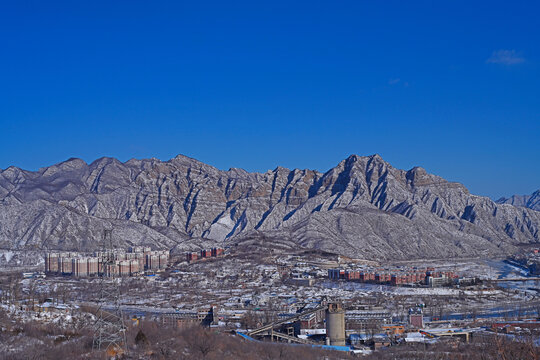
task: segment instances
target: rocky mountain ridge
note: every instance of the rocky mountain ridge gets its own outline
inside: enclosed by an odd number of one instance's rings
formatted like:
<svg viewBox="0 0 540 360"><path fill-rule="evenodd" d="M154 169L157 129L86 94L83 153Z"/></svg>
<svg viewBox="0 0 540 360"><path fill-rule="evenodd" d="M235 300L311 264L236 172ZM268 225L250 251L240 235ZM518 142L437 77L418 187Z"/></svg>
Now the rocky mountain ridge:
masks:
<svg viewBox="0 0 540 360"><path fill-rule="evenodd" d="M526 207L535 210L540 211L540 189L529 195L514 195L509 198L505 198L503 197L495 201L500 204L511 204L515 206Z"/></svg>
<svg viewBox="0 0 540 360"><path fill-rule="evenodd" d="M313 248L358 257L373 259L396 259L461 256L484 256L514 251L518 245L539 242L540 212L507 204L498 204L485 197L471 195L462 184L449 182L418 167L407 171L394 168L377 155L363 157L352 155L325 173L312 170L287 169L280 167L264 173L250 173L240 169L220 170L196 160L180 155L168 161L154 159L132 160L123 163L113 158L101 158L89 164L79 159L73 159L33 172L11 167L0 172L0 249L95 249L104 229L113 229L114 237L123 244L145 244L177 250L195 249L201 246L257 243L276 248Z"/></svg>

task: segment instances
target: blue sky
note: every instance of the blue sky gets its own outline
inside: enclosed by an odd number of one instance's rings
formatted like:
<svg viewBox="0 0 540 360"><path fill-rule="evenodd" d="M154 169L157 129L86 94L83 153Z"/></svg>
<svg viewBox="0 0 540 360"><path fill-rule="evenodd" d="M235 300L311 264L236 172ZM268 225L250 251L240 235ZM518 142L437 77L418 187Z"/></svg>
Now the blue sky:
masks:
<svg viewBox="0 0 540 360"><path fill-rule="evenodd" d="M368 155L378 153L395 167L407 169L417 165L450 180L462 182L474 193L494 197L530 193L540 187L540 90L538 5L533 2L409 1L263 2L148 1L4 2L0 14L0 119L2 134L0 145L0 169L13 165L32 170L76 156L90 162L104 155L122 159L153 157L165 160L182 153L220 168L241 167L251 171L265 171L280 165L292 168L311 168L325 171L350 154Z"/></svg>

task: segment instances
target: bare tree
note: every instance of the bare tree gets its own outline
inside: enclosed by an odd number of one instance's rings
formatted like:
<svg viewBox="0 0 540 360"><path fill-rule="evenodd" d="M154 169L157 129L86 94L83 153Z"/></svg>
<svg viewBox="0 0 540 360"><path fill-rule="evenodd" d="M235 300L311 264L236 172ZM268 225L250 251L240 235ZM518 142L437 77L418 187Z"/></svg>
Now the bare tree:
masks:
<svg viewBox="0 0 540 360"><path fill-rule="evenodd" d="M188 347L196 358L206 359L210 354L216 350L217 342L216 336L211 332L198 327L193 327L184 331L184 337L187 343Z"/></svg>

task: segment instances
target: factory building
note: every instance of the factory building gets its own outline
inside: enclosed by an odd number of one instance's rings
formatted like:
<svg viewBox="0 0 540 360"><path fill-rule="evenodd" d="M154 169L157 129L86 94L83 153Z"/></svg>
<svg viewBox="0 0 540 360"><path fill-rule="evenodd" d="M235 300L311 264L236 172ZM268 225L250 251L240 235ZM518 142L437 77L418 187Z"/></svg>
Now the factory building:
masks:
<svg viewBox="0 0 540 360"><path fill-rule="evenodd" d="M296 323L295 321L295 333L300 333L300 329L310 329L315 328L318 323L317 319L317 315L314 313L301 317Z"/></svg>
<svg viewBox="0 0 540 360"><path fill-rule="evenodd" d="M345 314L347 322L357 329L363 331L381 330L383 325L390 324L392 323L392 316L389 311L382 307L365 305L366 306L359 306L355 309L347 310Z"/></svg>
<svg viewBox="0 0 540 360"><path fill-rule="evenodd" d="M182 311L184 312L165 313L161 314L160 319L163 325L170 327L185 328L195 325L199 325L199 321L197 316L197 312L193 311Z"/></svg>
<svg viewBox="0 0 540 360"><path fill-rule="evenodd" d="M180 328L184 328L189 327L194 325L211 326L209 325L217 324L218 320L216 306L211 306L209 310L207 309L195 311L179 311L172 313L164 313L160 315L160 320L164 325L169 326Z"/></svg>

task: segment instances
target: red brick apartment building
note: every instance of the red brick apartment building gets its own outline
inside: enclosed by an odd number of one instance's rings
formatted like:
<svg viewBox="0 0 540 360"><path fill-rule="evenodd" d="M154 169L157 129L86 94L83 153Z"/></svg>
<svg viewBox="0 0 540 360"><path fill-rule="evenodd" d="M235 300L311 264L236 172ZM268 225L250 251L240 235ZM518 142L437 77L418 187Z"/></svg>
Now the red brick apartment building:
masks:
<svg viewBox="0 0 540 360"><path fill-rule="evenodd" d="M191 262L212 257L216 257L224 255L225 251L223 248L213 248L211 249L204 249L199 252L200 253L194 252L187 252L186 255L186 260L187 262Z"/></svg>
<svg viewBox="0 0 540 360"><path fill-rule="evenodd" d="M402 271L398 270L397 272L385 271L378 271L374 272L353 270L333 269L328 269L328 278L331 280L340 280L364 282L368 283L387 284L395 286L407 284L423 283L427 283L428 276L438 278L442 277L450 280L458 277L454 272L435 272L433 268L428 268L424 270L413 269L413 271Z"/></svg>

